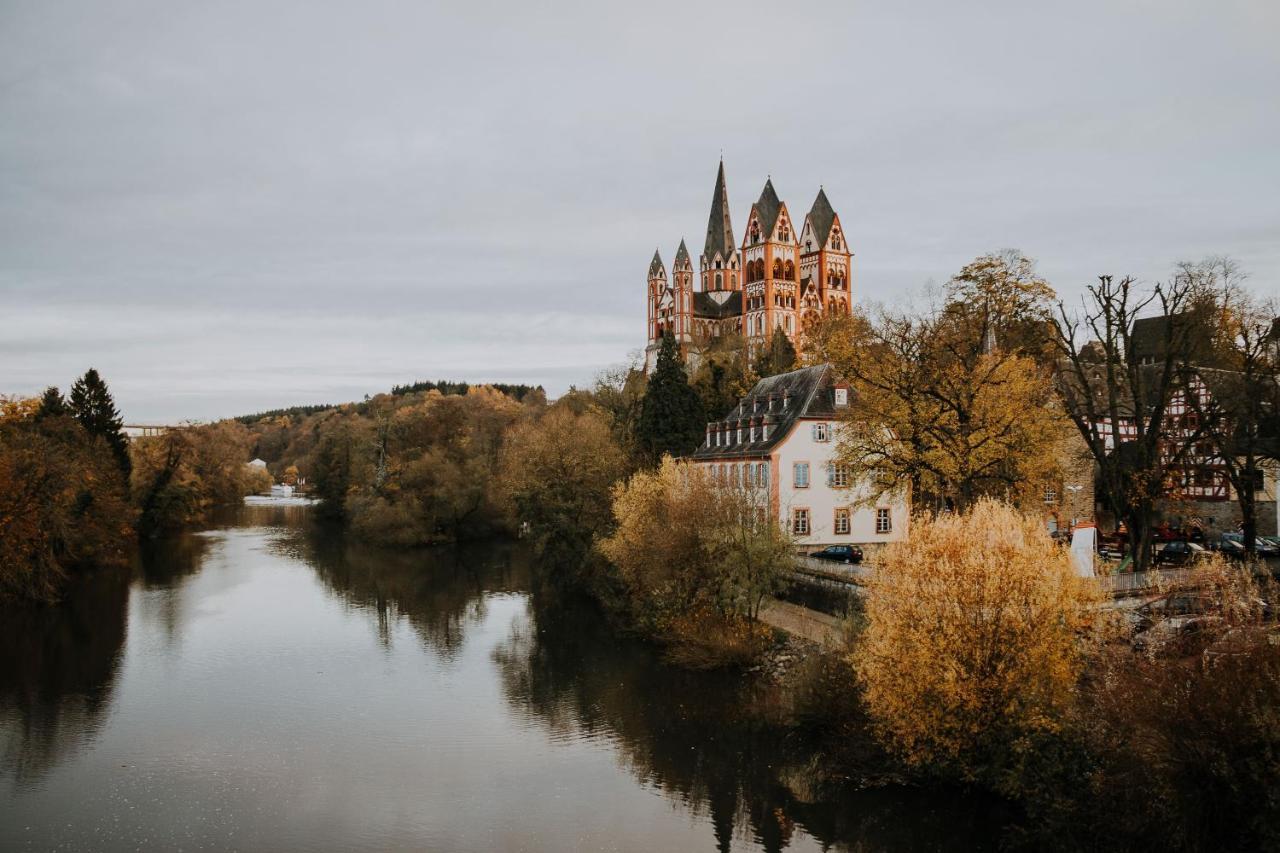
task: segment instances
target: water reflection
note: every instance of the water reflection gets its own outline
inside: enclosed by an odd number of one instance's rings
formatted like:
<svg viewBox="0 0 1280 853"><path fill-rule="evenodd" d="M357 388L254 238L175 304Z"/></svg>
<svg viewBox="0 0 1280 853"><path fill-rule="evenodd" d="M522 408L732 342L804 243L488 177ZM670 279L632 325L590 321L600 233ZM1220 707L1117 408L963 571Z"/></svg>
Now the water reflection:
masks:
<svg viewBox="0 0 1280 853"><path fill-rule="evenodd" d="M514 627L511 637L495 651L508 701L562 738L580 734L609 739L637 779L686 804L694 813L709 815L719 851L731 850L735 838L749 838L768 851L786 850L799 827L827 847L834 845L856 849L982 849L992 833L992 821L983 804L960 796L939 802L937 796L911 790L817 790L808 782L813 752L802 740L771 725L752 709L755 689L738 676L725 673L690 673L659 664L647 646L620 640L589 602L569 600L551 590L540 590L531 597L530 619Z"/></svg>
<svg viewBox="0 0 1280 853"><path fill-rule="evenodd" d="M379 640L389 647L394 623L404 618L429 649L447 661L456 657L463 644L467 625L483 622L487 615L487 594L514 593L528 588L528 563L523 550L506 543L454 546L408 551L387 550L347 540L336 532L309 526L280 541L280 545L311 563L324 583L351 604L374 613Z"/></svg>
<svg viewBox="0 0 1280 853"><path fill-rule="evenodd" d="M100 728L105 713L110 707L126 633L129 578L126 571L106 571L73 585L66 599L56 608L18 607L0 612L0 777L10 777L20 784L31 782L92 740Z"/></svg>
<svg viewBox="0 0 1280 853"><path fill-rule="evenodd" d="M661 664L648 646L618 637L591 602L539 587L523 547L502 543L405 553L357 545L308 523L305 507L256 507L220 521L218 530L147 545L140 551L132 588L125 572L86 578L60 608L0 613L0 776L15 782L0 800L0 847L156 848L545 850L762 849L971 849L982 846L984 823L969 803L908 792L852 793L810 785L811 747L752 713L753 687L735 674L690 674Z"/></svg>

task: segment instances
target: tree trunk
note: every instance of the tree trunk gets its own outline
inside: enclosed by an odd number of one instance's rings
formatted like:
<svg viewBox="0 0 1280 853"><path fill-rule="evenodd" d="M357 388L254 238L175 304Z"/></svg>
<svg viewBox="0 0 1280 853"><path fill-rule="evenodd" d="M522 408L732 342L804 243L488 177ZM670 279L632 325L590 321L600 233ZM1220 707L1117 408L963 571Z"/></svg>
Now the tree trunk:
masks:
<svg viewBox="0 0 1280 853"><path fill-rule="evenodd" d="M1243 483L1245 488L1237 490L1237 495L1242 517L1242 534L1245 551L1249 555L1256 555L1257 543L1257 516L1255 499L1248 483Z"/></svg>

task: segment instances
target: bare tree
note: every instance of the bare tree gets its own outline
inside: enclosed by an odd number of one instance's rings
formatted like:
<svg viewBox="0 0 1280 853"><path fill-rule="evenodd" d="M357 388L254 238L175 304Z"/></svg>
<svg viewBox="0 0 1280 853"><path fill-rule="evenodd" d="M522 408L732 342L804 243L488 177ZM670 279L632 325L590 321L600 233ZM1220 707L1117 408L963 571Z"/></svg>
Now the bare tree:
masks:
<svg viewBox="0 0 1280 853"><path fill-rule="evenodd" d="M1185 380L1187 403L1198 419L1201 432L1212 446L1215 466L1227 476L1240 508L1245 551L1256 554L1258 520L1257 501L1266 462L1280 457L1277 441L1280 428L1280 377L1276 352L1276 321L1280 308L1273 302L1259 301L1242 287L1244 276L1230 259L1216 258L1195 266L1184 266L1183 272L1212 298L1208 336L1213 344L1207 363L1187 365Z"/></svg>
<svg viewBox="0 0 1280 853"><path fill-rule="evenodd" d="M1060 301L1054 324L1054 339L1059 356L1058 389L1068 416L1074 422L1097 465L1102 493L1115 516L1126 524L1134 570L1144 570L1151 562L1151 536L1156 500L1164 493L1169 468L1177 466L1193 436L1170 436L1165 429L1169 404L1182 386L1184 370L1197 343L1196 324L1188 321L1196 288L1184 275L1142 294L1129 276L1117 282L1110 276L1100 276L1097 284L1089 287L1080 315L1071 315ZM1158 307L1167 322L1156 324L1157 335L1135 343L1134 321L1150 307Z"/></svg>

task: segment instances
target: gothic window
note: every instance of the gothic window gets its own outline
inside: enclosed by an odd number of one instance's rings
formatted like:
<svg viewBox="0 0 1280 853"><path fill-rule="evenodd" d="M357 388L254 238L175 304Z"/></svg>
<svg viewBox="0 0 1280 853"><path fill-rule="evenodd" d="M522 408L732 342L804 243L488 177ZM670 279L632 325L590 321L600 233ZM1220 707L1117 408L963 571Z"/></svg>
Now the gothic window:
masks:
<svg viewBox="0 0 1280 853"><path fill-rule="evenodd" d="M718 272L715 275L715 289L718 290L722 289L723 279L722 273ZM719 267L719 262L717 262L717 267Z"/></svg>
<svg viewBox="0 0 1280 853"><path fill-rule="evenodd" d="M775 259L773 266L773 279L781 279L784 277L783 272L783 265L781 259Z"/></svg>
<svg viewBox="0 0 1280 853"><path fill-rule="evenodd" d="M787 280L794 281L796 280L795 266L792 262L788 260L785 265L785 272L784 276Z"/></svg>

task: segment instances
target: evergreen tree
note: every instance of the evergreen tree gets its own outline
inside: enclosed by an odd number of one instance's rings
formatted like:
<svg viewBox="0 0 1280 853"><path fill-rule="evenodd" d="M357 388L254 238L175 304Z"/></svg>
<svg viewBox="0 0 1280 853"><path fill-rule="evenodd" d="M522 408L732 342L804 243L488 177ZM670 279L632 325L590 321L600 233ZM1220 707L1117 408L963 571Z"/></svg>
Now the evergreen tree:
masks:
<svg viewBox="0 0 1280 853"><path fill-rule="evenodd" d="M102 437L110 447L120 469L127 480L131 469L127 438L122 429L123 423L106 384L95 369L90 368L72 387L69 399L71 412L90 435Z"/></svg>
<svg viewBox="0 0 1280 853"><path fill-rule="evenodd" d="M767 345L758 355L754 364L754 371L761 378L781 374L796 369L797 364L797 352L786 334L780 329L776 329L770 337Z"/></svg>
<svg viewBox="0 0 1280 853"><path fill-rule="evenodd" d="M638 446L656 462L665 454L676 456L686 455L697 447L705 434L706 423L702 400L690 385L673 335L669 331L664 335L655 367L642 402L636 434Z"/></svg>
<svg viewBox="0 0 1280 853"><path fill-rule="evenodd" d="M346 513L346 499L351 483L351 439L345 430L336 435L325 435L315 453L311 479L315 493L322 500L319 509L321 515L330 519L343 520Z"/></svg>
<svg viewBox="0 0 1280 853"><path fill-rule="evenodd" d="M56 386L49 386L42 395L39 408L36 414L36 419L42 419L63 416L70 413L67 403Z"/></svg>

